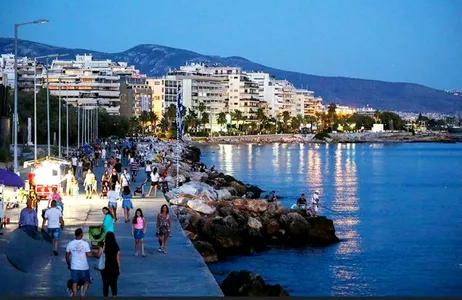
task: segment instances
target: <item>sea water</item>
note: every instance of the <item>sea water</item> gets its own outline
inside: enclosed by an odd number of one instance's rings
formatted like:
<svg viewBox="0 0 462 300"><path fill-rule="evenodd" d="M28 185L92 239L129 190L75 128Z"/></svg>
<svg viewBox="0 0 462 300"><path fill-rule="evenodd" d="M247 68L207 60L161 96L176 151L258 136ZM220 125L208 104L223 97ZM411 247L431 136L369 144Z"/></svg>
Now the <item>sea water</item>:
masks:
<svg viewBox="0 0 462 300"><path fill-rule="evenodd" d="M306 247L297 249L279 247L250 256L234 256L225 261L208 265L219 282L232 270L251 270L261 275L269 283L281 283L292 295L323 296L462 296L462 144L413 143L381 144L275 144L201 145L202 161L209 166L215 165L215 169L250 184L256 185L268 192L274 189L285 207L290 207L303 192L309 196L316 190L321 191L321 213L334 221L340 243L327 247Z"/></svg>

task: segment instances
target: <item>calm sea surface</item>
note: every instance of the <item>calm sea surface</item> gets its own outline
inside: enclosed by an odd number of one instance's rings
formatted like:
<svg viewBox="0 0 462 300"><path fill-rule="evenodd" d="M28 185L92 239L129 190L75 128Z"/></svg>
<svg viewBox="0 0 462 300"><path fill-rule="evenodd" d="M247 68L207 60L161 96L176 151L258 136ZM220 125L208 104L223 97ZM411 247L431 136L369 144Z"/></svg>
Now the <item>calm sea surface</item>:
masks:
<svg viewBox="0 0 462 300"><path fill-rule="evenodd" d="M341 144L335 145L269 144L265 145L249 144L245 145L202 145L202 161L247 183L257 185L266 191L276 190L285 206L289 207L302 192L310 194L317 188L323 193L322 204L334 210L321 209L321 213L334 220L341 243L325 248L308 247L301 249L279 248L245 257L232 257L228 261L208 265L220 282L229 271L247 269L261 274L268 283L280 283L294 295L351 296L418 296L429 295L462 296L462 144Z"/></svg>

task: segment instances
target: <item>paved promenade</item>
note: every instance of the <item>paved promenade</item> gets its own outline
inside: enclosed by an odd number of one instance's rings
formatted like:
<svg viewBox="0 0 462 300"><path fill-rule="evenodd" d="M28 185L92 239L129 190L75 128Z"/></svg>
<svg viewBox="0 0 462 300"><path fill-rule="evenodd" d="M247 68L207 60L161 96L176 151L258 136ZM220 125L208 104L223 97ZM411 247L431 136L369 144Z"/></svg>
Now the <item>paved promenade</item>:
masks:
<svg viewBox="0 0 462 300"><path fill-rule="evenodd" d="M148 222L148 227L145 242L148 257L134 256L134 240L130 233L131 224L123 223L123 211L119 202L118 214L119 220L115 225L115 234L121 250L121 274L119 278L119 296L223 296L218 284L202 259L182 230L176 217L172 218L173 223L172 236L169 242L168 253L164 254L157 251L158 244L155 235L155 220L162 204L166 203L163 197L155 198L133 198L134 209L141 208ZM47 261L42 269L27 273L22 272L14 268L7 260L5 253L8 231L17 228L15 224L10 225L4 236L0 236L0 296L66 296L66 284L70 275L65 262L65 248L68 242L73 239L74 230L79 227L83 228L85 234L84 239L88 241L88 226L102 224L103 215L100 209L107 205L107 200L102 200L94 196L92 200L86 200L84 196L80 196L78 200L72 199L65 199L64 217L66 225L60 240L59 256L44 257ZM87 296L102 296L102 283L100 273L92 267L97 264L97 258L90 258L91 275L94 279ZM24 248L24 255L34 255L34 249ZM134 210L130 213L133 217Z"/></svg>

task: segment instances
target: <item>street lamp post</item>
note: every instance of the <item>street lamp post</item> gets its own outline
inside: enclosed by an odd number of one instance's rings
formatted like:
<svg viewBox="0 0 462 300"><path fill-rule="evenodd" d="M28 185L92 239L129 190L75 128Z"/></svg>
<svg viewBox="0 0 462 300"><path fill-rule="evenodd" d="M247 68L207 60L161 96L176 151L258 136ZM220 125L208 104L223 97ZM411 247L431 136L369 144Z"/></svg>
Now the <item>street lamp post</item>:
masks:
<svg viewBox="0 0 462 300"><path fill-rule="evenodd" d="M13 127L14 133L13 131L14 141L14 172L17 173L18 171L18 147L17 143L18 135L18 80L17 67L18 45L18 27L31 24L43 24L48 22L48 20L40 19L35 21L16 24L14 26L15 53L14 58L14 72L15 76L14 87L14 105L13 120L14 124Z"/></svg>
<svg viewBox="0 0 462 300"><path fill-rule="evenodd" d="M61 101L61 78L59 78L58 81L58 89L59 87L58 96L58 137L58 156L60 159L62 155L61 146L61 112L62 108Z"/></svg>
<svg viewBox="0 0 462 300"><path fill-rule="evenodd" d="M77 129L77 147L78 145L77 149L80 149L80 107L78 101L77 102L77 126L78 124Z"/></svg>

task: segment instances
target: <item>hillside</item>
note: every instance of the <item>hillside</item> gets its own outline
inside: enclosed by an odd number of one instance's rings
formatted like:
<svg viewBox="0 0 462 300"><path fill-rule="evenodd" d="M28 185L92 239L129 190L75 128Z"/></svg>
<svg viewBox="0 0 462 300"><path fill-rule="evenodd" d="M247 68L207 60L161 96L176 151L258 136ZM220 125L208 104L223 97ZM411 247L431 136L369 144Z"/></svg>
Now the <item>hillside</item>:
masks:
<svg viewBox="0 0 462 300"><path fill-rule="evenodd" d="M286 79L290 81L297 87L302 87L315 91L316 95L322 96L325 103L334 102L343 105L348 105L356 107L361 107L368 104L372 107L382 110L389 110L413 112L438 112L452 114L456 111L462 111L462 98L447 92L412 83L398 83L340 77L330 77L318 76L276 69L259 64L240 57L230 57L208 56L190 51L163 46L148 44L143 44L119 53L106 53L83 49L72 49L47 45L30 41L20 40L19 45L19 55L33 57L51 54L68 54L67 58L71 58L77 54L90 53L96 58L103 58L115 61L125 61L136 66L141 72L150 76L162 76L171 68L177 68L187 62L203 62L209 64L217 63L228 66L239 66L245 70L262 71L267 72L279 79ZM14 53L13 38L0 38L0 53Z"/></svg>

